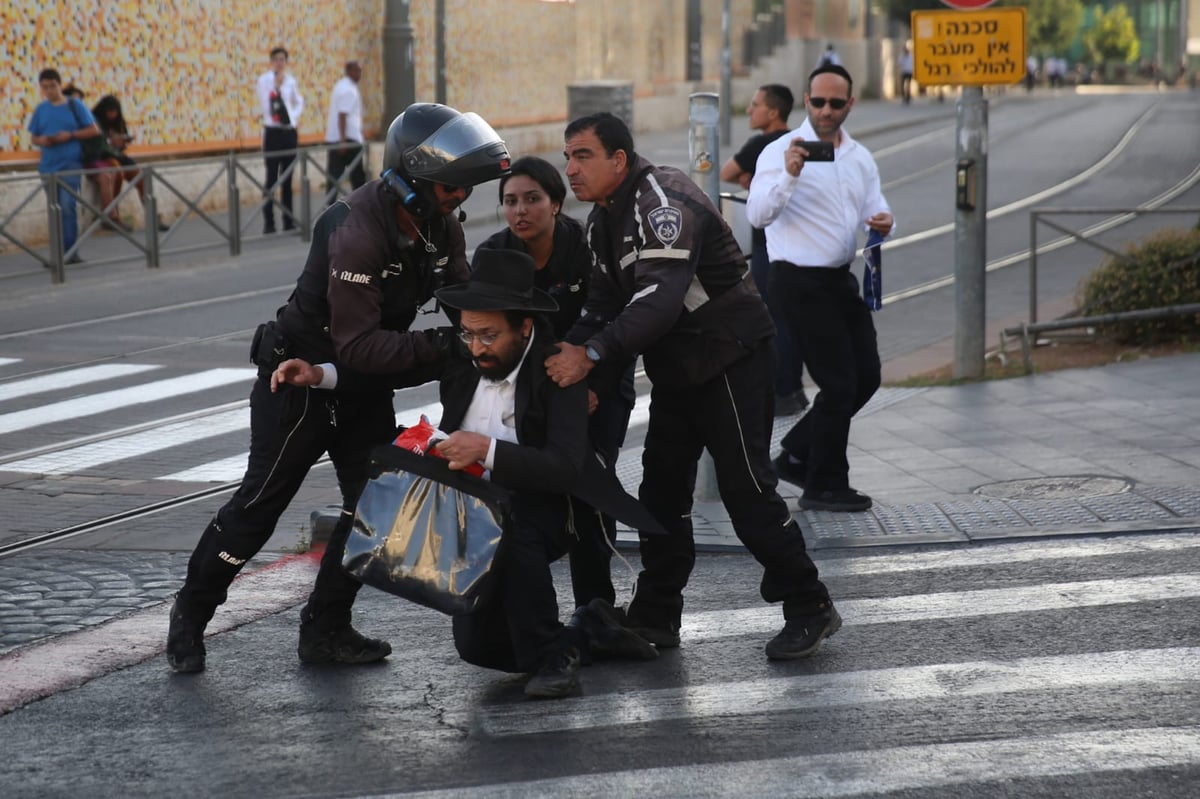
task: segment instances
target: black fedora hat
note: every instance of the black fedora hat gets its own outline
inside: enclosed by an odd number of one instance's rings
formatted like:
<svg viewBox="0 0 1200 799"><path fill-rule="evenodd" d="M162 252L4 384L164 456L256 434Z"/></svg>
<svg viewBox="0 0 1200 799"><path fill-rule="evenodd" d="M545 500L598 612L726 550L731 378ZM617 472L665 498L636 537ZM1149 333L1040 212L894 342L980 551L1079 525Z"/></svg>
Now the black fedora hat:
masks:
<svg viewBox="0 0 1200 799"><path fill-rule="evenodd" d="M559 306L553 297L533 285L536 268L532 258L524 252L506 249L478 249L475 254L468 282L441 288L435 292L437 300L452 308L469 311L508 311L555 312Z"/></svg>

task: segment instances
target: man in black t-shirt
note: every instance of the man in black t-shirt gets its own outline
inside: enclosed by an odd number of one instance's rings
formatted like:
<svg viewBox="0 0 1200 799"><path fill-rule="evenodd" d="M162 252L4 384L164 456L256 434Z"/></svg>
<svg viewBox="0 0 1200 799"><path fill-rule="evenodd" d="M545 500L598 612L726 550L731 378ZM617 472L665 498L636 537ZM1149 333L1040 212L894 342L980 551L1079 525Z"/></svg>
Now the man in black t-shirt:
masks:
<svg viewBox="0 0 1200 799"><path fill-rule="evenodd" d="M761 131L748 139L741 149L722 166L719 177L722 181L739 184L743 189L749 189L758 157L766 146L786 133L788 129L787 120L794 103L792 92L785 86L778 84L765 84L758 89L747 108L751 130ZM775 414L779 416L796 414L809 406L802 382L802 360L794 340L781 319L772 317L777 329L776 346L777 361ZM762 229L752 228L751 272L760 294L766 302L769 258L767 254L765 233Z"/></svg>

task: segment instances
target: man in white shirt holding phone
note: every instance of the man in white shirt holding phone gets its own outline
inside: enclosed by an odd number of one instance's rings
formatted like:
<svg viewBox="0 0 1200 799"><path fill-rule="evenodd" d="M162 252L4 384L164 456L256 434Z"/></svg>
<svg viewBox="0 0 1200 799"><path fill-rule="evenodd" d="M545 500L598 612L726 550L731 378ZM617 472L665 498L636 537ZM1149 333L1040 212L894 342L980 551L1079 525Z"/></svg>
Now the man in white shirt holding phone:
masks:
<svg viewBox="0 0 1200 799"><path fill-rule="evenodd" d="M770 265L768 297L773 310L785 318L797 338L809 372L820 390L809 412L794 425L782 440L783 452L773 462L780 477L803 487L800 508L833 511L865 511L871 507L871 498L850 488L846 450L851 419L879 388L881 372L874 325L850 266L857 249L857 234L865 228L888 236L895 222L881 190L878 169L869 151L841 128L853 107L852 78L842 66L828 63L811 72L804 98L809 115L801 126L767 146L760 155L747 202L747 217L752 226L765 228ZM828 157L818 150L833 147L833 159L818 161L811 156Z"/></svg>

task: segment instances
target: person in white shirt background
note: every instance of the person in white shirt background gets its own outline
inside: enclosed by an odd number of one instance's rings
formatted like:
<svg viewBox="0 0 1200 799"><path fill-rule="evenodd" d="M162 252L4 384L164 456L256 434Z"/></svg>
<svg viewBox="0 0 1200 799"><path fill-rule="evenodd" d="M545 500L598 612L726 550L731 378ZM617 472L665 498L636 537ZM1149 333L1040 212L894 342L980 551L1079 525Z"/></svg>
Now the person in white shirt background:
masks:
<svg viewBox="0 0 1200 799"><path fill-rule="evenodd" d="M810 374L820 390L808 411L782 439L783 452L773 462L778 476L803 487L800 508L835 511L865 511L871 507L871 498L850 488L846 449L851 420L880 386L881 370L874 324L850 265L856 254L858 233L866 227L886 237L894 227L893 215L881 191L879 173L871 154L841 127L854 105L851 75L841 66L825 65L810 73L805 100L809 115L801 126L768 145L760 155L747 201L747 216L751 225L765 228L770 265L768 298L773 310L783 316L797 339ZM805 141L827 141L835 146L835 161L806 163Z"/></svg>
<svg viewBox="0 0 1200 799"><path fill-rule="evenodd" d="M362 100L358 85L362 75L362 65L354 59L345 63L345 74L335 84L332 90L327 118L325 141L329 148L327 152L327 184L326 204L332 202L338 194L337 185L349 165L353 164L349 172L349 181L352 189L357 189L366 182L364 143L362 124Z"/></svg>
<svg viewBox="0 0 1200 799"><path fill-rule="evenodd" d="M273 196L275 185L279 182L282 228L287 232L295 227L292 199L292 180L288 171L295 162L295 151L298 145L298 123L305 104L293 75L287 71L289 53L284 47L275 47L270 54L270 69L257 79L256 90L259 112L264 129L263 142L266 169L263 211L264 235L276 232Z"/></svg>

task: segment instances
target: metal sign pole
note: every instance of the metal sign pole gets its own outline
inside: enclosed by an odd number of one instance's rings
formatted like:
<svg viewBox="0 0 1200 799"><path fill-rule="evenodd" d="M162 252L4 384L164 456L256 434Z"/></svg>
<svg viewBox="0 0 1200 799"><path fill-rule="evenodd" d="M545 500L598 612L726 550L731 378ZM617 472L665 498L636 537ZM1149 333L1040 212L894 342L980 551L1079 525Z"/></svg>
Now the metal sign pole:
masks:
<svg viewBox="0 0 1200 799"><path fill-rule="evenodd" d="M955 288L956 318L953 378L978 378L983 376L985 359L986 255L987 102L983 95L982 87L965 87L958 103L956 147L957 153L955 235Z"/></svg>
<svg viewBox="0 0 1200 799"><path fill-rule="evenodd" d="M705 193L719 211L721 203L718 162L719 151L718 130L721 103L718 94L698 92L689 95L689 151L690 177ZM714 461L706 451L699 462L693 495L697 501L713 501L719 498Z"/></svg>

